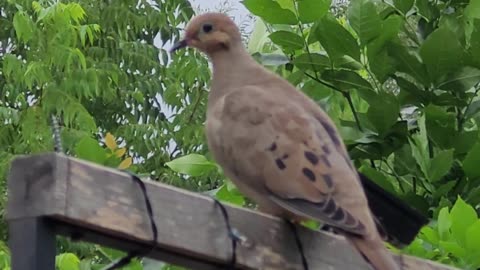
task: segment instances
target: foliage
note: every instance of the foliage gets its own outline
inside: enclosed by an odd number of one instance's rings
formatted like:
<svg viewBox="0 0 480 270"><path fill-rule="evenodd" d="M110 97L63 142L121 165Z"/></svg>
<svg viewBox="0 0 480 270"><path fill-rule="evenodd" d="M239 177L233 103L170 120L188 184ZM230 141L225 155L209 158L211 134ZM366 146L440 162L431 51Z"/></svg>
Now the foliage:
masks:
<svg viewBox="0 0 480 270"><path fill-rule="evenodd" d="M176 56L174 63L163 45L170 40L180 36L180 29L194 14L189 2L185 0L128 1L58 1L0 0L0 183L2 214L4 209L6 188L5 180L9 164L15 155L40 153L54 150L50 122L51 115L55 115L59 120L62 130L63 147L67 154L108 166L131 170L175 185L194 190L206 190L216 187L218 172L214 171L209 179L199 178L194 181L186 181L163 165L176 157L192 152L206 153L202 129L207 82L209 77L207 61L189 52ZM58 241L59 253L56 266L61 269L95 269L120 257L107 255L104 248L82 243L72 243L63 238ZM0 263L6 268L9 264L7 252L1 251ZM0 238L6 239L6 224L0 224ZM131 269L140 269L140 262L132 263Z"/></svg>
<svg viewBox="0 0 480 270"><path fill-rule="evenodd" d="M467 204L459 197L449 212L448 206L441 208L438 215L436 223L429 227L424 227L419 234L418 238L406 249L409 253L429 259L439 261L443 263L455 264L459 266L463 269L476 269L480 268L480 248L479 244L480 238L480 220L475 209Z"/></svg>
<svg viewBox="0 0 480 270"><path fill-rule="evenodd" d="M352 0L344 13L338 10L333 14L323 7L330 5L330 0L279 1L264 0L242 2L250 11L259 17L247 47L257 60L284 77L320 104L333 119L341 132L357 168L383 187L426 215L438 220L422 230L417 240L405 252L459 266L465 269L477 269L479 243L476 239L476 212L480 207L480 140L478 129L480 121L478 92L480 88L479 28L480 24L480 1L390 1ZM433 230L440 230L438 238L432 238ZM450 213L447 209L457 200ZM234 191L228 198L236 197ZM459 235L460 231L469 235Z"/></svg>

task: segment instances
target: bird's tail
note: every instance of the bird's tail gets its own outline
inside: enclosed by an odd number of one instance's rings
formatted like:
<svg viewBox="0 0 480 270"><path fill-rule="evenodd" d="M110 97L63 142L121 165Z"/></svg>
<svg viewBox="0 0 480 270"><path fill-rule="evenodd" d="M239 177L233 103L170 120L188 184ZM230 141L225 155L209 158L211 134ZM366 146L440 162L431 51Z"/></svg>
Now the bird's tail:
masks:
<svg viewBox="0 0 480 270"><path fill-rule="evenodd" d="M380 239L371 240L359 237L351 236L347 237L353 244L357 249L368 261L372 265L375 270L401 270L400 266L397 263L394 259L392 253L389 252Z"/></svg>

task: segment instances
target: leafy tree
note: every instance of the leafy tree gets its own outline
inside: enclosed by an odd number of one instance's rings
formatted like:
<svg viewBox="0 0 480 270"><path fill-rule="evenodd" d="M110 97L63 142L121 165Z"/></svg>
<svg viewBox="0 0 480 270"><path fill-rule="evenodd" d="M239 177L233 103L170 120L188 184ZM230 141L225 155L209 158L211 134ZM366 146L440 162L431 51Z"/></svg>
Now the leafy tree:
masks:
<svg viewBox="0 0 480 270"><path fill-rule="evenodd" d="M174 37L180 36L180 30L194 13L187 0L129 1L56 1L0 0L0 177L2 194L6 193L5 179L9 164L15 155L40 153L54 150L50 121L52 114L59 119L62 130L63 147L67 154L108 166L124 168L173 184L194 190L207 189L216 184L216 178L186 181L162 165L171 159L190 152L206 153L202 131L207 83L209 77L207 61L190 53L177 55L174 63L163 45ZM58 247L62 253L57 259L57 266L61 269L75 269L84 265L108 263L122 254L101 247L85 244L75 244L60 238ZM0 224L0 237L6 239L6 224ZM8 251L1 251L0 256L8 259ZM5 194L0 198L1 206L5 205Z"/></svg>

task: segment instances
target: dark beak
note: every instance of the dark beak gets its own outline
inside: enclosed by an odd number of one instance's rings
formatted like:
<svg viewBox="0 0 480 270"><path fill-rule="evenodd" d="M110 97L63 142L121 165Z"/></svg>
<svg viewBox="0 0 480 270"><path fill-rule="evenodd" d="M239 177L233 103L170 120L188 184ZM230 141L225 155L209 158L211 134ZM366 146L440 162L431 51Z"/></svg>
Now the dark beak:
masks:
<svg viewBox="0 0 480 270"><path fill-rule="evenodd" d="M171 54L172 53L180 49L187 47L188 44L186 39L182 39L184 40L181 40L173 45L173 46L170 50Z"/></svg>

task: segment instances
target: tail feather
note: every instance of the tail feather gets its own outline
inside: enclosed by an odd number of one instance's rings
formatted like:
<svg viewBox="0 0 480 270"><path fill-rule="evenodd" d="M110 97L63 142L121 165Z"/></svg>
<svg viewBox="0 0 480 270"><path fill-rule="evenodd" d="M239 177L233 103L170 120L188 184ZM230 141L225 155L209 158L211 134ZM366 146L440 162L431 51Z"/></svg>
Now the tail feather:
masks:
<svg viewBox="0 0 480 270"><path fill-rule="evenodd" d="M394 259L392 255L383 244L383 243L380 239L370 240L364 238L353 236L347 236L347 239L352 242L357 249L366 259L373 267L376 270L401 270L400 266L397 263Z"/></svg>

